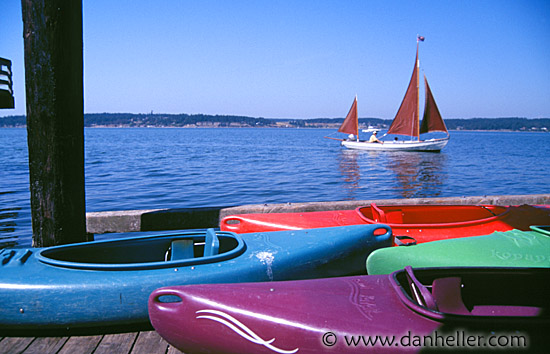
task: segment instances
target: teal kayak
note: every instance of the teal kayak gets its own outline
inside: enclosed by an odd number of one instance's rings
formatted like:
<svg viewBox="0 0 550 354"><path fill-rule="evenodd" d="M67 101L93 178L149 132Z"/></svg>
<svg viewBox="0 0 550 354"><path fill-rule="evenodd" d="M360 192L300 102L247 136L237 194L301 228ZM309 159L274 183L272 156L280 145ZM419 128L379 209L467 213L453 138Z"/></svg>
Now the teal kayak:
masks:
<svg viewBox="0 0 550 354"><path fill-rule="evenodd" d="M377 250L371 253L367 260L367 274L388 274L409 265L415 268L434 267L525 267L550 268L550 226L532 226L530 231L513 230L504 232L496 232L489 235L436 241L416 245L395 247Z"/></svg>
<svg viewBox="0 0 550 354"><path fill-rule="evenodd" d="M148 323L147 303L150 293L159 287L190 284L257 282L364 274L366 257L374 248L390 246L392 241L391 228L383 225L355 225L346 227L248 234L245 238L233 233L212 230L137 237L75 244L43 248L0 249L0 329L41 329L99 327Z"/></svg>

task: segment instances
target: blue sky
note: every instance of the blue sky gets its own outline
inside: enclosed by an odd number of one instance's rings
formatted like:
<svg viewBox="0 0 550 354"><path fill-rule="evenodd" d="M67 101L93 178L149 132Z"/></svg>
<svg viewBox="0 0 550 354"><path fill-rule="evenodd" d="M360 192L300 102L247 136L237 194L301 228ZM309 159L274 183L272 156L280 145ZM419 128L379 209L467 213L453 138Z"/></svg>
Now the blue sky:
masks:
<svg viewBox="0 0 550 354"><path fill-rule="evenodd" d="M511 117L550 118L550 2L546 0L453 0L423 1L319 0L307 1L111 0L83 0L84 60L84 105L86 113L110 112L214 114L277 118L344 117L357 93L360 117L393 118L403 97L413 68L417 33L427 38L420 46L420 61L444 118ZM13 61L16 109L0 110L0 116L25 114L23 27L20 0L2 0L0 20L0 55Z"/></svg>

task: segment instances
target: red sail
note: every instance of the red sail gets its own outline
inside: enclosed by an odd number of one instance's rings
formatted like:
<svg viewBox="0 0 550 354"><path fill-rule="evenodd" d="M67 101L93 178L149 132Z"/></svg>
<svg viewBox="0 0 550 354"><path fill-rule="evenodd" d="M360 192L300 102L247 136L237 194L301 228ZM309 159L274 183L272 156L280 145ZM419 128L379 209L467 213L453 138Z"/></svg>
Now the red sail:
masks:
<svg viewBox="0 0 550 354"><path fill-rule="evenodd" d="M419 98L418 89L418 47L412 76L407 90L405 96L399 109L387 133L385 134L394 134L418 137L419 133L418 129L419 123L418 102Z"/></svg>
<svg viewBox="0 0 550 354"><path fill-rule="evenodd" d="M355 97L354 101L344 121L338 130L338 132L346 133L347 134L353 134L357 136L358 136L358 124L357 101L357 97Z"/></svg>
<svg viewBox="0 0 550 354"><path fill-rule="evenodd" d="M426 98L425 103L424 114L422 122L420 129L420 133L434 132L436 131L448 133L447 129L439 111L432 93L425 75L424 77L426 92Z"/></svg>

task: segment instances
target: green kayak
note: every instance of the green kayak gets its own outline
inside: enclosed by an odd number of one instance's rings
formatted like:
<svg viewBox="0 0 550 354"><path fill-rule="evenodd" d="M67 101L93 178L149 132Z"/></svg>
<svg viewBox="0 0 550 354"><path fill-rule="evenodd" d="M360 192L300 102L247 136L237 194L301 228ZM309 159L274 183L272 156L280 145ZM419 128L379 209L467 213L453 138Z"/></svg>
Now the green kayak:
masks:
<svg viewBox="0 0 550 354"><path fill-rule="evenodd" d="M410 265L414 268L429 267L523 267L550 268L550 226L532 226L530 231L513 230L504 232L496 232L489 235L436 241L409 246L403 246L379 249L371 253L367 260L367 274L388 274Z"/></svg>

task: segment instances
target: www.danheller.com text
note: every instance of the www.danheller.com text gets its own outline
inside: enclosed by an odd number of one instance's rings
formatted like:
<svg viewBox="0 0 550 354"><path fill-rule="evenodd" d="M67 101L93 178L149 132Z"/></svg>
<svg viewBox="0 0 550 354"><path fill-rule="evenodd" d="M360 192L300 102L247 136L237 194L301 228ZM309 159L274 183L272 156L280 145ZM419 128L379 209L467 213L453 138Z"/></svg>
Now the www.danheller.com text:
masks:
<svg viewBox="0 0 550 354"><path fill-rule="evenodd" d="M327 332L323 334L322 341L325 346L330 347L340 344L349 347L424 347L447 348L525 348L529 347L529 339L527 335L520 333L469 333L463 330L459 330L452 333L443 333L435 331L429 335L415 335L414 332L409 331L405 334L400 336L390 335L338 335L333 332Z"/></svg>

